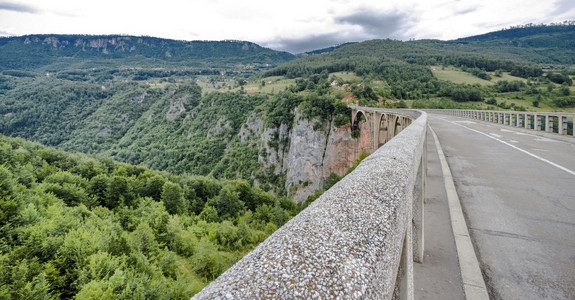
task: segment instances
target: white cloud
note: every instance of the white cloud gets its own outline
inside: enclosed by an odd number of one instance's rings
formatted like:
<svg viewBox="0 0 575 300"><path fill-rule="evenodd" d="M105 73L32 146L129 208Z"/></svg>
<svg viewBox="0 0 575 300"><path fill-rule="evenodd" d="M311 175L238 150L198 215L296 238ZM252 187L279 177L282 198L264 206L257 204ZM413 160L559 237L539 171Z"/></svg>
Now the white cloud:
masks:
<svg viewBox="0 0 575 300"><path fill-rule="evenodd" d="M7 32L20 35L38 33L103 34L122 34L147 35L186 40L211 40L236 39L253 41L268 46L295 52L331 46L339 43L377 38L416 39L428 38L451 39L487 32L509 26L530 23L556 22L568 19L575 19L573 0L553 0L549 1L531 0L432 0L428 1L410 0L371 1L323 0L262 1L250 0L187 0L142 1L92 0L81 1L71 0L22 0L17 2L0 1L0 33Z"/></svg>

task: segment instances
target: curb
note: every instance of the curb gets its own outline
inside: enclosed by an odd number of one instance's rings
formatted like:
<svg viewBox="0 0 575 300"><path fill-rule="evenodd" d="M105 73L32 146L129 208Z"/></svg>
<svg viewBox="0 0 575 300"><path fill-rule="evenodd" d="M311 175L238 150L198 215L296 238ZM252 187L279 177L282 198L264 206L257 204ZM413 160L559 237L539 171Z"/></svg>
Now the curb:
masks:
<svg viewBox="0 0 575 300"><path fill-rule="evenodd" d="M488 292L480 269L478 260L473 247L466 222L462 210L459 197L458 197L451 172L437 136L433 129L429 125L429 128L433 136L437 150L441 166L447 197L452 228L455 241L463 285L465 295L466 299L477 300L489 299Z"/></svg>

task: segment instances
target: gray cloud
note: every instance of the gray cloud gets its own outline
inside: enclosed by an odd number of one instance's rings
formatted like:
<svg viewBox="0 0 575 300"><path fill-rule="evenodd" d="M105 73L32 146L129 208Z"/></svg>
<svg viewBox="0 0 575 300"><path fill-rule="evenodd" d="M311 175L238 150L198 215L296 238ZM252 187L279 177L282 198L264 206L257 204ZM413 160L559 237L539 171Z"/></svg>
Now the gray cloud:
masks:
<svg viewBox="0 0 575 300"><path fill-rule="evenodd" d="M550 16L554 16L567 14L569 18L571 18L575 17L575 14L573 0L560 0L555 3L555 8L551 14L550 15Z"/></svg>
<svg viewBox="0 0 575 300"><path fill-rule="evenodd" d="M335 24L357 26L361 29L358 31L353 28L346 29L336 32L321 34L312 34L297 38L282 38L262 43L265 47L286 51L293 53L299 53L329 47L348 42L358 42L371 39L384 38L405 39L406 35L403 29L412 25L412 21L407 14L396 11L387 13L364 10L360 10L350 14L342 16L338 16L334 18Z"/></svg>
<svg viewBox="0 0 575 300"><path fill-rule="evenodd" d="M478 7L470 7L472 8L467 8L459 10L454 13L456 15L463 15L471 13L478 10Z"/></svg>
<svg viewBox="0 0 575 300"><path fill-rule="evenodd" d="M285 51L296 54L329 47L351 41L358 41L356 40L349 40L346 36L339 33L326 33L328 34L310 35L299 38L282 38L262 43L265 47Z"/></svg>
<svg viewBox="0 0 575 300"><path fill-rule="evenodd" d="M1 30L0 31L0 37L14 36L15 34L12 33L7 31Z"/></svg>
<svg viewBox="0 0 575 300"><path fill-rule="evenodd" d="M0 10L29 13L37 13L38 11L37 9L31 6L9 2L4 1L0 1Z"/></svg>
<svg viewBox="0 0 575 300"><path fill-rule="evenodd" d="M343 24L356 25L362 27L362 33L366 36L374 38L402 37L400 30L406 26L409 21L408 14L397 11L387 13L368 10L361 10L345 16L337 17L334 19L337 24Z"/></svg>

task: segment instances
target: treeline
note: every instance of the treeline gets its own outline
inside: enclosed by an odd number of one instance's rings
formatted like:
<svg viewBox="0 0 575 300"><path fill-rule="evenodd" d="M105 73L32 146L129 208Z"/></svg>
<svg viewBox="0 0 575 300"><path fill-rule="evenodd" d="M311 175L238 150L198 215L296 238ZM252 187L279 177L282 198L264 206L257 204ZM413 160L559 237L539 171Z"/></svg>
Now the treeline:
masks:
<svg viewBox="0 0 575 300"><path fill-rule="evenodd" d="M575 40L573 39L575 32L575 26L572 21L560 24L540 25L528 25L489 33L450 41L428 40L422 40L410 42L411 43L436 49L452 51L465 52L475 55L478 53L496 59L508 59L524 63L531 63L551 65L572 65L575 61Z"/></svg>
<svg viewBox="0 0 575 300"><path fill-rule="evenodd" d="M566 20L566 21L560 23L540 24L535 24L531 23L522 25L513 26L485 34L469 37L458 39L458 41L477 41L501 38L510 39L515 39L529 36L545 34L550 34L575 31L575 21Z"/></svg>
<svg viewBox="0 0 575 300"><path fill-rule="evenodd" d="M191 79L184 83L165 82L161 87L152 87L146 84L137 82L115 83L104 89L98 84L83 81L54 83L50 86L40 84L10 97L0 98L0 126L3 134L21 137L69 151L88 153L104 153L120 161L178 174L189 173L200 175L210 175L222 179L240 178L252 183L257 180L265 190L273 190L278 194L286 194L281 181L286 179L261 168L260 158L268 155L258 145L258 139L241 142L238 133L250 115L257 111L265 119L267 125L278 129L283 123L290 128L294 121L296 107L300 106L306 118L320 117L321 122L330 119L334 113L337 123L341 125L350 122L346 106L330 93L330 86L327 72L298 80L298 84L274 96L255 96L240 92L210 92L203 95L199 86ZM275 145L287 145L289 141L271 141ZM7 78L6 85L12 82Z"/></svg>
<svg viewBox="0 0 575 300"><path fill-rule="evenodd" d="M286 63L266 72L262 76L285 76L289 78L308 76L312 74L318 74L325 70L330 73L344 71L351 71L361 75L371 73L379 75L386 80L406 80L405 75L411 79L430 76L429 71L425 66L439 65L475 68L490 72L497 70L509 72L514 76L526 78L542 76L543 72L539 66L508 60L496 59L475 54L470 54L439 50L404 42L388 40L372 40L346 46L324 55L308 57ZM395 70L392 75L386 73L387 69Z"/></svg>
<svg viewBox="0 0 575 300"><path fill-rule="evenodd" d="M0 295L4 298L31 299L76 298L161 299L188 299L299 211L291 199L274 197L241 181L220 181L205 177L186 175L177 176L140 167L116 162L106 158L94 158L83 155L67 153L17 139L0 136Z"/></svg>

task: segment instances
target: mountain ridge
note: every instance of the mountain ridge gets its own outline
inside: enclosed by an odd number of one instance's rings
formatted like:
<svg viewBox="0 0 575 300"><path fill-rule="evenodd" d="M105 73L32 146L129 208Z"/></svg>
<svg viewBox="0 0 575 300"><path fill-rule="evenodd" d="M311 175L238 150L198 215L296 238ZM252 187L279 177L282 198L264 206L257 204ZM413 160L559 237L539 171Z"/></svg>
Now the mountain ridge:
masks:
<svg viewBox="0 0 575 300"><path fill-rule="evenodd" d="M232 40L216 41L183 41L152 37L142 36L112 35L70 35L42 34L0 38L0 70L15 69L24 69L29 70L56 64L65 64L64 60L72 61L84 59L108 60L113 59L130 66L145 63L152 66L165 64L171 66L203 66L239 63L247 64L254 63L275 65L296 58L292 54L263 47L252 42ZM27 57L20 54L24 51L28 51Z"/></svg>

